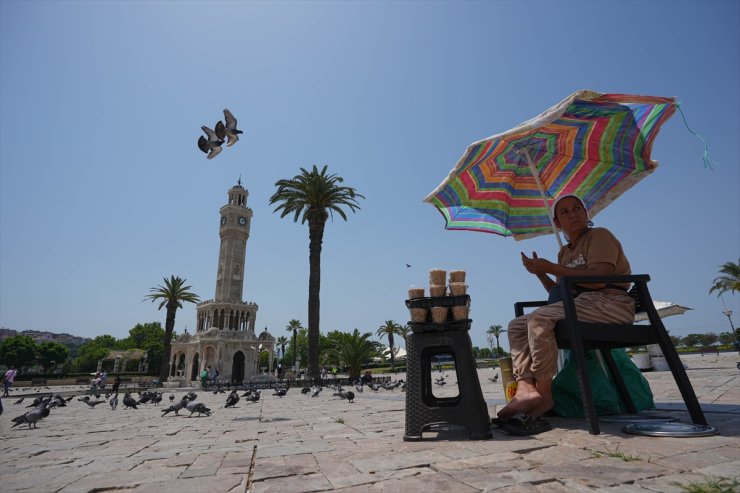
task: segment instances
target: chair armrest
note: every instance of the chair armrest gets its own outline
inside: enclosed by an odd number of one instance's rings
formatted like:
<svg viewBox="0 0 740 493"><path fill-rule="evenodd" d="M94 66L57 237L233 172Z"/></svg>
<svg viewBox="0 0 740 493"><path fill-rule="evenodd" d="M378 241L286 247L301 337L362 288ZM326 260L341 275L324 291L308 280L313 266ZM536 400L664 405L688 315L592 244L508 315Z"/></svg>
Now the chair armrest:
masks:
<svg viewBox="0 0 740 493"><path fill-rule="evenodd" d="M514 305L515 313L515 317L521 317L524 313L524 308L533 307L539 307L547 305L547 301L539 300L541 301L530 301L516 302Z"/></svg>
<svg viewBox="0 0 740 493"><path fill-rule="evenodd" d="M619 275L585 276L565 276L559 279L560 284L567 286L572 289L574 284L603 283L611 284L624 283L633 283L646 282L650 281L650 276L646 274L639 274L637 275Z"/></svg>
<svg viewBox="0 0 740 493"><path fill-rule="evenodd" d="M634 283L635 294L629 293L635 300L637 308L648 312L648 316L651 320L653 315L657 317L654 307L647 285L650 280L650 276L646 274L638 274L636 275L606 275L584 276L564 276L559 279L561 292L565 313L566 319L577 320L575 309L573 293L574 285L578 284L601 283L609 284L628 283Z"/></svg>

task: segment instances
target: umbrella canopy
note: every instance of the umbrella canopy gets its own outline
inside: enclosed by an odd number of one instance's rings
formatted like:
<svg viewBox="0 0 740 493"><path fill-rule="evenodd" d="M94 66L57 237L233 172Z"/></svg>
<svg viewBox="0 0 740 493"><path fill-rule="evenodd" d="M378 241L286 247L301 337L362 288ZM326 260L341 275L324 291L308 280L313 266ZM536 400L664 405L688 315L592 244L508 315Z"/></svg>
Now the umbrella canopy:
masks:
<svg viewBox="0 0 740 493"><path fill-rule="evenodd" d="M660 127L676 110L675 98L611 94L583 90L575 93L543 113L511 130L471 144L444 181L423 200L438 207L446 221L446 229L482 231L522 239L550 233L555 230L550 208L555 198L564 193L573 193L582 198L592 217L641 179L654 171L658 163L650 158L652 145Z"/></svg>
<svg viewBox="0 0 740 493"><path fill-rule="evenodd" d="M669 316L682 314L689 310L693 309L670 302L658 301L653 301L654 306L660 318L664 318ZM646 312L639 312L635 314L635 320L636 322L649 320Z"/></svg>

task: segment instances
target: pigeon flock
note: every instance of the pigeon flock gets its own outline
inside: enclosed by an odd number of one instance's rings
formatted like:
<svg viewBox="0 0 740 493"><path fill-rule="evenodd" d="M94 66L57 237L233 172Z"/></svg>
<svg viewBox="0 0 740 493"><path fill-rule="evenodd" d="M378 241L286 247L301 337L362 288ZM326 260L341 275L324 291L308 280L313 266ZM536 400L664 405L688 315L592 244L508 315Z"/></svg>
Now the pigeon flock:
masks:
<svg viewBox="0 0 740 493"><path fill-rule="evenodd" d="M239 140L239 136L243 131L237 129L237 120L234 116L228 109L223 109L225 124L220 119L216 124L214 130L206 126L201 126L202 130L207 136L200 136L198 140L198 148L203 152L207 154L207 159L212 159L218 155L222 150L222 145L226 142L227 147L231 147Z"/></svg>
<svg viewBox="0 0 740 493"><path fill-rule="evenodd" d="M68 406L74 398L92 411L100 404L108 403L111 411L117 411L120 402L122 410L127 411L141 410L141 406L159 406L164 396L163 392L152 390L145 390L137 393L125 391L119 401L119 394L106 393L101 400L101 393L97 390L83 395L64 397L60 393L42 395L31 397L27 395L14 400L12 405L21 405L25 403L28 410L12 419L14 428L21 425L28 425L29 429L37 428L38 422L49 416L53 409ZM334 382L327 380L318 385L302 388L300 393L310 398L318 398L324 387L332 389L331 397L353 403L356 395L363 392L366 385L373 392L398 390L405 391L405 382L401 380L378 383L368 382L364 384L359 381L355 384L353 390L346 390ZM198 400L196 392L190 391L177 398L174 392L168 395L169 406L161 410L161 417L172 416L199 417L204 416L212 416L213 412L206 404ZM265 389L250 388L245 391L243 386L236 388L232 386L219 384L209 391L215 395L226 394L224 409L236 409L259 402ZM291 382L279 381L271 384L272 397L281 399L288 395Z"/></svg>

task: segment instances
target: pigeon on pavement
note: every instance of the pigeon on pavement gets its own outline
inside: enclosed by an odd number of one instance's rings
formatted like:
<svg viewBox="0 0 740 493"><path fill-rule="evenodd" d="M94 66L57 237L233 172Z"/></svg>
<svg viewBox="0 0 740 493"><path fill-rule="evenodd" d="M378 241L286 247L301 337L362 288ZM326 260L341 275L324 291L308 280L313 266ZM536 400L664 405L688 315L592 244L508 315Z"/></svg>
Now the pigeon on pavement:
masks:
<svg viewBox="0 0 740 493"><path fill-rule="evenodd" d="M226 408L233 407L239 402L240 398L236 390L233 390L229 395L227 398L226 403L224 407Z"/></svg>
<svg viewBox="0 0 740 493"><path fill-rule="evenodd" d="M174 412L176 416L179 416L179 410L183 409L189 401L186 396L182 396L184 397L177 403L170 406L162 411L162 416L166 415L170 412Z"/></svg>
<svg viewBox="0 0 740 493"><path fill-rule="evenodd" d="M212 411L202 403L194 401L190 401L192 402L187 403L185 407L191 414L187 417L192 417L193 414L197 412L199 417L202 414L206 414L206 416L210 416Z"/></svg>
<svg viewBox="0 0 740 493"><path fill-rule="evenodd" d="M118 402L118 395L117 393L113 395L109 402L112 410L114 410L117 408Z"/></svg>
<svg viewBox="0 0 740 493"><path fill-rule="evenodd" d="M46 417L50 414L50 409L46 406L42 406L17 417L12 419L15 424L11 427L14 427L27 422L30 430L31 427L36 428L36 423L40 420Z"/></svg>
<svg viewBox="0 0 740 493"><path fill-rule="evenodd" d="M131 397L129 393L126 393L123 399L123 403L125 407L124 409L128 409L130 408L137 409L137 403L135 399Z"/></svg>

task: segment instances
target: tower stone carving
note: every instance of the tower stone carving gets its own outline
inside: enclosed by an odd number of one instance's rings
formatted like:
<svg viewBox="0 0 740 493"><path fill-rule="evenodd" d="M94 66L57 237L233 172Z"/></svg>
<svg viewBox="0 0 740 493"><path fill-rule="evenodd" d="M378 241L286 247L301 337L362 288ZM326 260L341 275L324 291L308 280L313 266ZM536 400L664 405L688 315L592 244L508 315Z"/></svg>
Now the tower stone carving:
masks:
<svg viewBox="0 0 740 493"><path fill-rule="evenodd" d="M228 202L219 209L219 229L220 243L214 299L203 301L197 305L196 334L182 333L172 344L169 380L181 383L198 381L200 372L210 366L219 370L219 380L239 383L254 378L259 372L259 357L262 352L268 352L268 371L272 370L275 339L266 329L257 336L255 327L258 304L242 300L245 278L246 249L251 227L252 211L247 205L248 192L239 182L228 191Z"/></svg>

